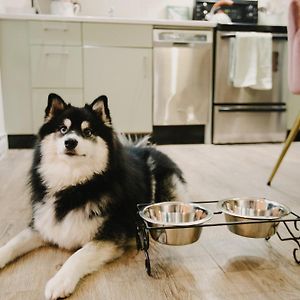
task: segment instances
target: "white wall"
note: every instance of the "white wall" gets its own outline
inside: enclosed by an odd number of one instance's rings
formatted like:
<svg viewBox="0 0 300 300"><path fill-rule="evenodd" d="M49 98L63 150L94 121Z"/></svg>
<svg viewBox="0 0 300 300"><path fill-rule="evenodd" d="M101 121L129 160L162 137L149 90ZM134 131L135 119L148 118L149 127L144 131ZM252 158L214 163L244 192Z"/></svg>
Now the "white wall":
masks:
<svg viewBox="0 0 300 300"><path fill-rule="evenodd" d="M192 12L192 8L195 0L125 0L100 0L102 1L94 0L80 0L82 7L82 15L87 15L108 16L113 15L114 17L135 18L146 18L155 19L166 18L166 8L168 5L177 6L188 6L190 9L190 15Z"/></svg>
<svg viewBox="0 0 300 300"><path fill-rule="evenodd" d="M195 0L71 0L75 2L79 2L82 6L81 15L98 16L111 16L125 18L146 18L157 19L166 17L166 8L168 5L177 6L187 6L190 10L190 18L192 15L192 8ZM21 7L26 7L30 6L31 0L0 0L0 7L15 7L18 9ZM42 13L49 13L51 0L34 0L35 6L41 8Z"/></svg>
<svg viewBox="0 0 300 300"><path fill-rule="evenodd" d="M166 8L168 5L177 6L187 6L190 10L190 18L192 15L192 11L194 3L194 0L126 0L78 0L82 6L82 15L109 16L129 18L144 18L157 19L166 18ZM289 0L258 0L258 6L267 8L272 15L268 14L265 19L265 23L269 21L272 23L280 22L273 25L285 25L287 17L287 8ZM278 16L271 16L275 13ZM41 1L48 1L46 0L38 0Z"/></svg>
<svg viewBox="0 0 300 300"><path fill-rule="evenodd" d="M268 11L264 12L259 12L258 19L259 17L258 23L264 25L287 25L288 17L288 11L289 1L287 0L258 0L258 7L262 7L266 9Z"/></svg>
<svg viewBox="0 0 300 300"><path fill-rule="evenodd" d="M2 90L1 81L1 71L0 73L0 159L3 157L6 152L8 148L7 137L5 130L5 126L3 108Z"/></svg>
<svg viewBox="0 0 300 300"><path fill-rule="evenodd" d="M72 1L81 3L82 9L80 13L82 15L99 16L108 16L125 18L152 19L163 19L167 17L166 10L167 6L184 6L189 8L189 14L191 19L194 2L194 0L72 0ZM258 0L258 7L266 7L268 10L268 14L260 13L260 24L281 25L286 25L288 0ZM14 6L17 13L21 9L26 11L31 5L31 0L0 0L0 11L4 7L12 12ZM34 0L35 5L41 9L41 13L45 14L50 13L50 6L51 0Z"/></svg>

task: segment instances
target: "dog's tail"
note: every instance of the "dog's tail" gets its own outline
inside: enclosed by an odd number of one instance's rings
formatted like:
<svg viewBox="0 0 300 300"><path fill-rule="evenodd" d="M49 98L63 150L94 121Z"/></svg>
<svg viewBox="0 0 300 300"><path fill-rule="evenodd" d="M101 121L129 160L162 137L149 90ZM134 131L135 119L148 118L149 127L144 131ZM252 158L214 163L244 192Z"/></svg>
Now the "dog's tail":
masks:
<svg viewBox="0 0 300 300"><path fill-rule="evenodd" d="M149 135L142 136L134 135L134 136L122 133L119 133L118 136L119 140L123 146L130 147L138 147L138 148L142 147L146 147L153 146L153 145L150 140L151 136Z"/></svg>

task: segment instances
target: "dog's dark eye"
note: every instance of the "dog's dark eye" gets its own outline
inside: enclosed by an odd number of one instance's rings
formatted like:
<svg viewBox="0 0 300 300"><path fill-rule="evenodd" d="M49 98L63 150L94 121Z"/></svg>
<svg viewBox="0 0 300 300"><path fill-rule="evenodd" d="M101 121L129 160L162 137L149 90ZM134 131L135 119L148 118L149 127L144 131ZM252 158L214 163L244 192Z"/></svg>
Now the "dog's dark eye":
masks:
<svg viewBox="0 0 300 300"><path fill-rule="evenodd" d="M63 126L60 128L60 132L63 134L65 134L68 130L69 129L65 126Z"/></svg>
<svg viewBox="0 0 300 300"><path fill-rule="evenodd" d="M92 134L92 133L91 129L87 128L83 130L83 132L86 137L90 137Z"/></svg>

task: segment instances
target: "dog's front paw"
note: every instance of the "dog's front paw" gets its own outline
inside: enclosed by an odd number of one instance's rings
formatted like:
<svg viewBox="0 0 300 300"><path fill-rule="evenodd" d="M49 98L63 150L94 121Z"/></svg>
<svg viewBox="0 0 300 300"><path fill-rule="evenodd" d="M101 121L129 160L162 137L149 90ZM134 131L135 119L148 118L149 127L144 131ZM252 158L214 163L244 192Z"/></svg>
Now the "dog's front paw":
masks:
<svg viewBox="0 0 300 300"><path fill-rule="evenodd" d="M11 255L7 249L6 250L3 246L1 249L0 247L0 269L4 268L11 260Z"/></svg>
<svg viewBox="0 0 300 300"><path fill-rule="evenodd" d="M68 275L62 276L62 274L58 274L49 280L46 286L45 291L45 295L46 299L52 300L62 298L69 297L67 296L71 295L75 288L77 283L77 281L72 278Z"/></svg>

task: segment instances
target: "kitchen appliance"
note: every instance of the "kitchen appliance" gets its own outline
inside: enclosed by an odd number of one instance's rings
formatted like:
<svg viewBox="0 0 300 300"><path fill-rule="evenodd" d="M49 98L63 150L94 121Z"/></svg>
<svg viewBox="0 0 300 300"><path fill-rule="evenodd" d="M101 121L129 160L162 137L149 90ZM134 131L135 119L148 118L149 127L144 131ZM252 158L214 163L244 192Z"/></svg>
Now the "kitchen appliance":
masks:
<svg viewBox="0 0 300 300"><path fill-rule="evenodd" d="M230 6L226 5L227 6L221 6L222 11L227 14L233 23L252 23L256 24L258 19L258 6L257 1L253 0L252 1L242 0L234 0L234 4ZM193 11L193 20L206 20L206 15L209 14L214 4L219 1L215 0L210 0L206 1L200 0L195 0L195 3Z"/></svg>
<svg viewBox="0 0 300 300"><path fill-rule="evenodd" d="M235 143L270 142L282 142L285 138L287 129L286 124L286 105L281 95L281 88L284 52L287 35L285 27L272 27L252 25L238 25L221 24L217 25L216 38L215 65L213 101L213 135L212 139L214 144ZM268 90L258 90L247 87L241 88L235 88L229 78L230 40L235 38L236 31L271 32L273 40L272 47L272 83L272 89Z"/></svg>
<svg viewBox="0 0 300 300"><path fill-rule="evenodd" d="M213 32L202 30L178 30L156 29L154 33L154 97L153 118L154 126L153 131L155 140L159 139L160 133L168 131L165 136L170 137L174 134L174 139L178 138L179 134L178 127L174 128L169 126L180 126L181 131L187 129L180 137L179 143L196 142L203 142L203 135L197 126L203 126L208 123L209 113L209 107L211 104L211 98L212 80ZM176 141L169 140L170 143L176 143ZM189 139L189 134L195 135Z"/></svg>

